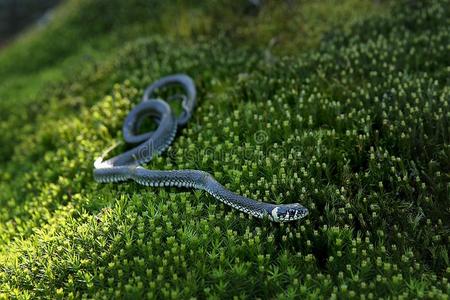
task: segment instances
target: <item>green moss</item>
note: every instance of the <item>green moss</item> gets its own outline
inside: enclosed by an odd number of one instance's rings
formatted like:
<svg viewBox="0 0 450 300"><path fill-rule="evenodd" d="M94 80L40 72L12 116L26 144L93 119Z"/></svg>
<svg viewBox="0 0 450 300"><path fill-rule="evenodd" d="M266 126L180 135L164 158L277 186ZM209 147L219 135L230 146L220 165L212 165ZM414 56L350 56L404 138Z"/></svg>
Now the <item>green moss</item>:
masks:
<svg viewBox="0 0 450 300"><path fill-rule="evenodd" d="M404 1L397 3L348 1L334 10L335 1L307 1L297 4L266 2L257 15L245 0L229 5L224 1L210 1L201 5L179 0L149 9L137 0L131 3L119 1L111 7L102 1L70 1L60 7L54 23L47 28L31 31L0 55L0 77L7 78L0 87L1 106L0 215L0 297L123 298L311 298L446 298L450 290L449 242L450 136L449 1ZM193 168L208 171L231 190L258 199L280 203L300 202L310 209L310 216L302 222L281 225L252 219L221 204L201 191L147 188L132 183L100 185L92 180L92 162L101 151L121 137L122 120L134 104L139 102L145 86L161 76L178 72L192 75L198 87L198 105L190 123L182 129L168 152L152 161L147 167L157 169ZM29 52L37 52L36 60L27 65L25 58ZM283 22L287 13L292 23ZM20 61L14 68L11 58ZM267 46L272 37L278 42Z"/></svg>

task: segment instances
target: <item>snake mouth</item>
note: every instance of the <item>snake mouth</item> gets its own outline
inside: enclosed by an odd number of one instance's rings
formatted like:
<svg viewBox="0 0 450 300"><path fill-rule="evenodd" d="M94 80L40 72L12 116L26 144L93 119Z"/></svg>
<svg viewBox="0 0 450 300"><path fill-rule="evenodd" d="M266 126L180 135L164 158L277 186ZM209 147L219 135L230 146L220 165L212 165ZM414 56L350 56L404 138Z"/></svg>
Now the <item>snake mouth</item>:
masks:
<svg viewBox="0 0 450 300"><path fill-rule="evenodd" d="M298 203L294 203L292 204L276 205L270 210L268 215L271 220L275 222L287 222L292 221L299 220L307 216L309 212L307 208Z"/></svg>

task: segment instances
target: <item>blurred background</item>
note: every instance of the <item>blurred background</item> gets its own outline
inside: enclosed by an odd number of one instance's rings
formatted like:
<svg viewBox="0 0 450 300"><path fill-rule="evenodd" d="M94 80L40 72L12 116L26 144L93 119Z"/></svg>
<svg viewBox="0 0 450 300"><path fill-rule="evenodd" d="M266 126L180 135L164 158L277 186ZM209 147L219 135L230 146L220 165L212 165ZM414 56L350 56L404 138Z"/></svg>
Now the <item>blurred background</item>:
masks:
<svg viewBox="0 0 450 300"><path fill-rule="evenodd" d="M28 25L37 22L46 23L51 16L50 9L60 2L60 0L0 0L0 47L2 47L19 32Z"/></svg>

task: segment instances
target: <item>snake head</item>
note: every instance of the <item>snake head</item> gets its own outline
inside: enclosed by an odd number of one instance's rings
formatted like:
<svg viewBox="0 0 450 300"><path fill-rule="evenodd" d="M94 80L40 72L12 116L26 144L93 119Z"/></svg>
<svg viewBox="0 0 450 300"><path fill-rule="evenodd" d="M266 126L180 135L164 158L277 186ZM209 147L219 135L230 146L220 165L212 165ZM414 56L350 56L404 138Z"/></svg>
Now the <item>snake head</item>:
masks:
<svg viewBox="0 0 450 300"><path fill-rule="evenodd" d="M269 212L268 216L271 221L278 222L286 222L298 220L304 218L308 213L308 209L298 203L291 203L293 204L274 205Z"/></svg>

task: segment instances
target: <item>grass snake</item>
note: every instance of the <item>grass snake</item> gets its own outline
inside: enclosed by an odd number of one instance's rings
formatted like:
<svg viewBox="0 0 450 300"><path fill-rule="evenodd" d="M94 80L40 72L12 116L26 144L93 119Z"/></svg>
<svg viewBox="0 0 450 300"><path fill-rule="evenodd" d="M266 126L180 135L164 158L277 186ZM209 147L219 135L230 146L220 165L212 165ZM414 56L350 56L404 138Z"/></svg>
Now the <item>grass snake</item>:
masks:
<svg viewBox="0 0 450 300"><path fill-rule="evenodd" d="M178 128L185 125L191 117L196 101L196 90L193 80L183 73L164 77L150 85L145 91L142 102L133 108L125 119L123 126L123 136L126 143L135 147L105 161L105 156L111 151L114 146L106 150L95 162L93 171L95 180L102 183L132 180L142 185L154 187L183 187L203 190L227 205L258 218L266 218L275 222L284 222L298 220L305 217L308 213L307 209L299 203L285 204L274 204L256 201L229 191L217 181L209 173L199 170L150 170L141 166L168 148L174 139ZM180 85L186 94L182 96L182 113L177 118L167 102L161 99L151 98L155 91L169 85ZM158 126L154 131L138 134L138 130L144 119L153 116Z"/></svg>

